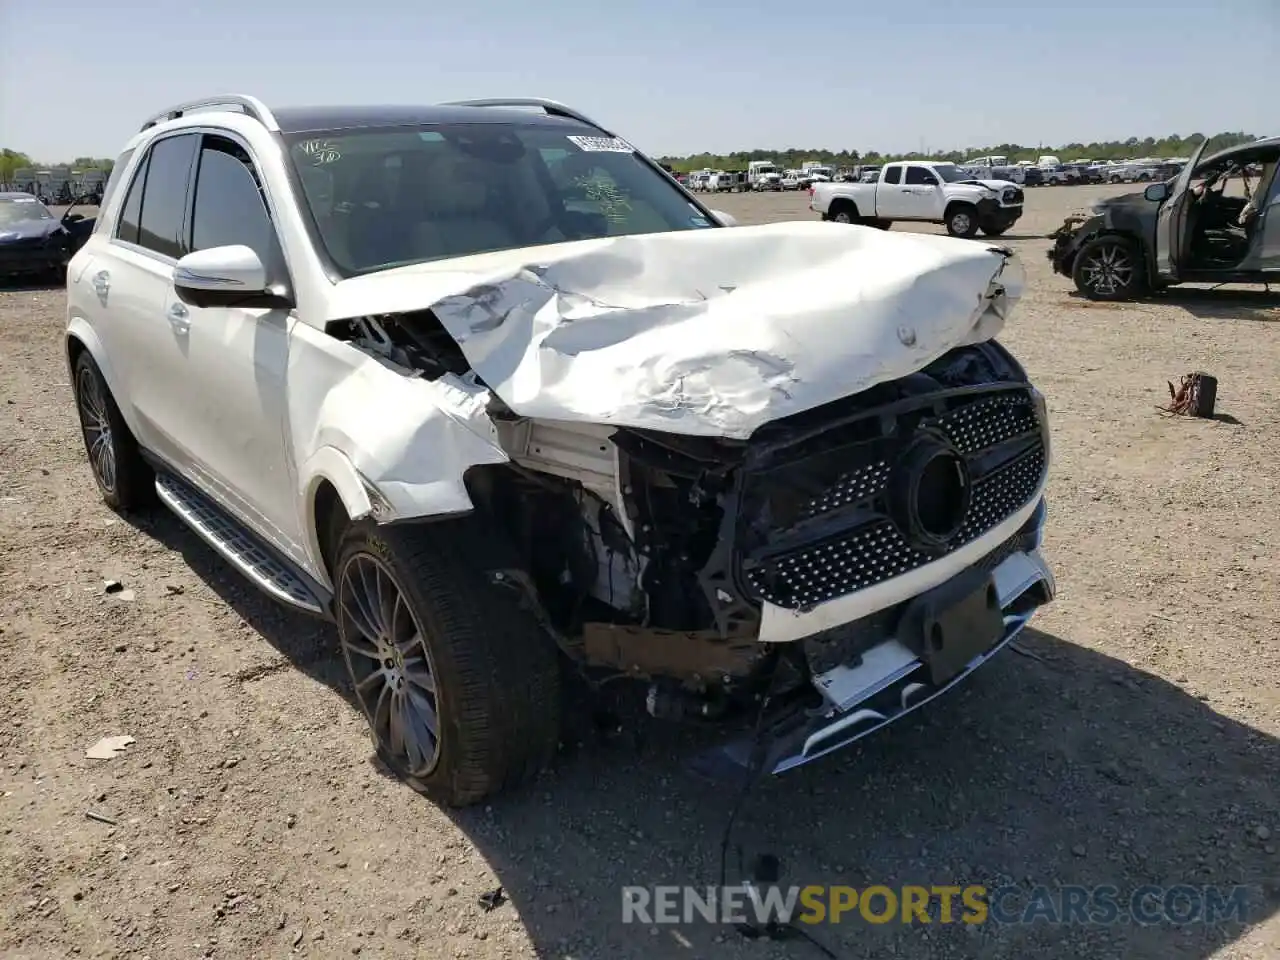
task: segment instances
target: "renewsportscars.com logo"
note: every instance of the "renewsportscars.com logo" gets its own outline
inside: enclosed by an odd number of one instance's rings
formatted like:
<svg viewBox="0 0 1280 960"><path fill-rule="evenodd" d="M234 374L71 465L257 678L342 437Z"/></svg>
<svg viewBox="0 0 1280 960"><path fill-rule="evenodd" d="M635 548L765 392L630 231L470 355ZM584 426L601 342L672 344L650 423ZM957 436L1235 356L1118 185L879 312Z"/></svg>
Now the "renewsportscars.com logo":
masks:
<svg viewBox="0 0 1280 960"><path fill-rule="evenodd" d="M1113 885L1083 886L988 887L980 885L832 886L742 887L630 886L622 888L622 922L654 925L705 922L731 924L770 922L816 924L860 921L875 924L1031 924L1035 923L1108 925L1121 923L1189 925L1247 921L1248 888L1186 885L1137 887L1126 894Z"/></svg>

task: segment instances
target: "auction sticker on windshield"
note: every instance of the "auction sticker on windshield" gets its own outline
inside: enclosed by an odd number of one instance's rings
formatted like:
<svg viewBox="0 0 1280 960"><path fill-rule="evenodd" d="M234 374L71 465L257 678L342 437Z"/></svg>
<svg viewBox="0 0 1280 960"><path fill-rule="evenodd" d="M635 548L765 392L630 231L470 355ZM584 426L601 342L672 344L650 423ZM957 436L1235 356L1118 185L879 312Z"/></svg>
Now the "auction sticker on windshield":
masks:
<svg viewBox="0 0 1280 960"><path fill-rule="evenodd" d="M621 138L613 137L602 137L571 135L566 138L585 152L614 152L631 153L635 152L633 147Z"/></svg>

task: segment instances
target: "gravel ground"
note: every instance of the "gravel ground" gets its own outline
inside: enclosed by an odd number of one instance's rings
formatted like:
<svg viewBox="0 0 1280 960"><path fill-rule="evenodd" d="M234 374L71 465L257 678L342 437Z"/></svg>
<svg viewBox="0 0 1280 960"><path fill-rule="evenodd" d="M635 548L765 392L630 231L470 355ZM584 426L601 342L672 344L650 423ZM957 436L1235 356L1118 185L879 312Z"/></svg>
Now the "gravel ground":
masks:
<svg viewBox="0 0 1280 960"><path fill-rule="evenodd" d="M820 958L811 943L751 941L704 924L658 929L621 923L622 884L714 884L730 795L683 772L689 737L657 728L569 749L556 769L531 791L467 813L446 813L379 772L346 685L332 630L267 602L171 517L121 520L97 500L75 423L61 348L65 298L59 290L0 290L0 487L0 691L0 957L323 957ZM1280 300L1249 291L1179 292L1139 306L1084 303L1047 267L1044 234L1100 187L1029 190L1027 215L1006 240L1024 256L1030 289L1005 338L1049 397L1055 443L1048 550L1061 592L1022 640L954 694L862 746L765 784L748 799L737 835L747 855L773 851L794 883L1094 885L1248 884L1246 924L957 925L850 922L813 931L840 957L1269 958L1280 956L1280 509L1280 383ZM1166 380L1203 368L1220 377L1219 421L1162 418ZM803 195L727 195L716 202L747 223L810 216ZM111 734L137 739L115 760L85 760L86 747ZM501 883L509 902L487 913L476 898ZM103 578L119 580L127 592L104 595Z"/></svg>

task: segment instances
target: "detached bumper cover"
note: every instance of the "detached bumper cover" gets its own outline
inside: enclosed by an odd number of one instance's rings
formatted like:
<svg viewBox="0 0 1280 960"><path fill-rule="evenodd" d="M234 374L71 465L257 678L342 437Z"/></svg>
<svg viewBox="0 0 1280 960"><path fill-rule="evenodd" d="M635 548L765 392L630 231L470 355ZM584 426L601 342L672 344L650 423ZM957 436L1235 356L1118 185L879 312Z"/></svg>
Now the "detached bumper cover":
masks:
<svg viewBox="0 0 1280 960"><path fill-rule="evenodd" d="M849 663L839 664L813 677L813 684L822 699L816 708L795 706L767 720L762 772L779 774L840 749L887 726L959 684L1013 640L1041 606L1053 600L1056 590L1054 578L1039 549L1046 508L1043 499L1037 506L1027 533L1014 540L1012 549L989 569L1002 616L1004 629L990 646L974 654L962 668L943 682L934 683L929 665L895 636L891 626L884 630L883 638ZM737 776L749 765L757 742L749 734L697 757L693 765L696 771L712 777Z"/></svg>

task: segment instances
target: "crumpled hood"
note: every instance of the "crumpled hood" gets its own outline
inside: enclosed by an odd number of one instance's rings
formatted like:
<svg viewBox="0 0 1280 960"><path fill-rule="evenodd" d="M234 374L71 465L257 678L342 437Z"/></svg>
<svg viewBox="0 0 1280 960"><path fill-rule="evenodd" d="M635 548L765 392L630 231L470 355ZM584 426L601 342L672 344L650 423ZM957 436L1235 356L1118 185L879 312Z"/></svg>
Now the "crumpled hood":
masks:
<svg viewBox="0 0 1280 960"><path fill-rule="evenodd" d="M1010 250L973 241L828 223L793 222L620 237L513 250L398 268L339 282L330 295L328 320L431 308L486 385L517 414L535 418L637 427L683 434L746 439L759 426L914 372L955 346L987 340L996 335L1023 288L1022 270Z"/></svg>
<svg viewBox="0 0 1280 960"><path fill-rule="evenodd" d="M1005 181L993 179L972 178L957 182L961 184L982 186L994 191L999 191L1011 187L1016 187L1017 185L1009 181Z"/></svg>

